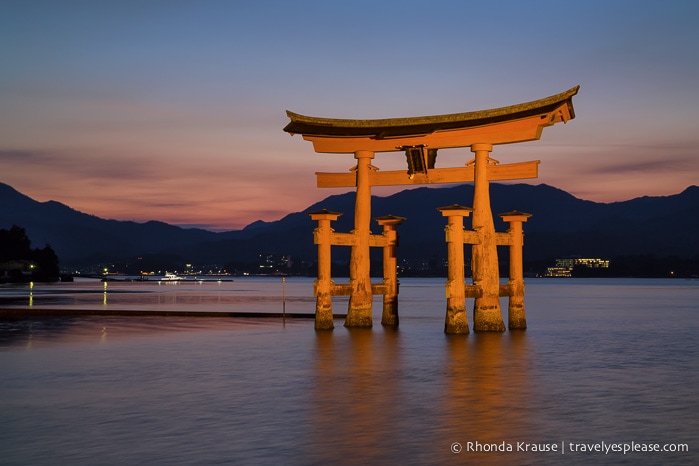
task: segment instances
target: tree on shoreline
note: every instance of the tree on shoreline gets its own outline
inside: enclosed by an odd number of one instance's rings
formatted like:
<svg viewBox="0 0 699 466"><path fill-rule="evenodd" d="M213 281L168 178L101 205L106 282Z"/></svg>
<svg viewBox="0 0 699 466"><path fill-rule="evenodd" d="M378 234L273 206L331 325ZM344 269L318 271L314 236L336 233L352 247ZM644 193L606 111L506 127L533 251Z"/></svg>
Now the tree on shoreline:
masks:
<svg viewBox="0 0 699 466"><path fill-rule="evenodd" d="M54 281L58 280L60 275L58 257L48 243L44 248L31 249L31 242L26 233L25 229L14 224L10 229L0 229L0 282Z"/></svg>

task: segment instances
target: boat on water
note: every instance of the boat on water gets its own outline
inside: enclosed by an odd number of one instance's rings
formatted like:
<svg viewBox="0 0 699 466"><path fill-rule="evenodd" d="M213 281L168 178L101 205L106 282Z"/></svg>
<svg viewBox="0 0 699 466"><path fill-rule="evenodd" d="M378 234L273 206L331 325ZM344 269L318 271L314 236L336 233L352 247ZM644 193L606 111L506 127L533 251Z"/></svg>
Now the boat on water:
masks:
<svg viewBox="0 0 699 466"><path fill-rule="evenodd" d="M166 272L164 276L159 280L164 281L180 281L185 280L185 278L172 273Z"/></svg>

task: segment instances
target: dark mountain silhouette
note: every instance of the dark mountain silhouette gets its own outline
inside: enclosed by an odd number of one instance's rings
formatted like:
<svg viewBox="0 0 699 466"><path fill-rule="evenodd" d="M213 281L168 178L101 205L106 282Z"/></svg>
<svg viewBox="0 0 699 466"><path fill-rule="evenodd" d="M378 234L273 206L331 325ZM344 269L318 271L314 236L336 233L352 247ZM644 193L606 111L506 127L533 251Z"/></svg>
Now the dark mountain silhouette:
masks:
<svg viewBox="0 0 699 466"><path fill-rule="evenodd" d="M311 235L315 224L306 213L323 208L344 213L332 226L339 232L349 232L353 227L354 192L330 196L300 212L290 214L279 220L270 222L257 221L238 231L216 233L199 229L186 229L155 221L141 223L103 219L79 212L55 201L38 202L0 182L0 228L10 228L13 224L25 228L35 246L51 245L64 265L77 265L110 261L125 261L148 254L174 255L193 263L242 263L255 261L261 253L290 255L297 260L315 261L316 252ZM699 257L699 216L699 187L693 185L677 195L638 198L623 202L599 203L579 199L559 189L547 185L507 184L492 184L490 194L497 230L504 231L508 227L499 220L498 213L516 210L534 214L525 225L525 260L549 260L556 257L579 256L610 257L648 254L686 258ZM399 258L418 260L445 257L444 228L446 221L435 208L456 203L472 206L473 186L466 184L451 187L409 189L387 197L375 197L372 202L372 217L390 214L406 217L406 221L398 227L400 237ZM342 262L348 259L349 248L333 248L333 259ZM373 225L374 232L379 233L380 227Z"/></svg>
<svg viewBox="0 0 699 466"><path fill-rule="evenodd" d="M51 244L63 263L72 263L84 261L112 260L137 254L154 253L175 250L189 244L201 242L216 238L216 233L197 229L185 229L156 221L141 223L126 221L107 220L77 211L56 201L38 202L20 193L8 185L0 183L0 228L7 228L14 224L25 228L34 245Z"/></svg>

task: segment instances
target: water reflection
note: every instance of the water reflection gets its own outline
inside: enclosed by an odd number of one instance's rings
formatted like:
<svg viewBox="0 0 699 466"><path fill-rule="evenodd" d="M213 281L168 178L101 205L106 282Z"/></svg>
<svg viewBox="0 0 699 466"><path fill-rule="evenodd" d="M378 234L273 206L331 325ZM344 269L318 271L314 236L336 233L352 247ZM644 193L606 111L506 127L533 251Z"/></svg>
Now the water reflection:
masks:
<svg viewBox="0 0 699 466"><path fill-rule="evenodd" d="M108 343L108 338L112 340L135 337L156 337L177 332L214 331L224 331L234 329L244 330L269 324L268 319L247 319L241 320L226 318L200 318L160 316L154 317L112 317L90 316L88 317L33 317L0 319L0 351L21 347L28 349L53 346L60 344Z"/></svg>
<svg viewBox="0 0 699 466"><path fill-rule="evenodd" d="M443 332L443 280L406 289L400 330L335 328L332 332L314 332L312 320L255 319L159 317L0 318L0 391L3 395L0 449L7 464L41 464L41 459L63 464L82 464L99 457L104 464L126 464L135 462L205 464L221 463L296 464L558 464L560 454L451 452L451 444L566 441L591 442L638 441L687 442L692 454L616 455L565 454L565 464L698 464L694 447L699 430L697 394L699 360L697 306L699 286L637 288L613 281L620 286L543 281L529 288L528 312L532 323L528 331L445 336ZM108 283L109 309L199 309L252 310L282 310L282 295L277 282L225 283L225 293L208 284L170 287L133 283ZM64 287L37 284L33 289L35 307L102 308L103 283ZM313 309L309 281L286 289L287 312ZM26 307L29 287L0 287L0 307Z"/></svg>
<svg viewBox="0 0 699 466"><path fill-rule="evenodd" d="M55 341L70 337L71 333L78 322L75 318L58 318L52 319L30 318L18 318L16 319L0 319L0 349L7 347L18 346L24 345L27 349L31 349L35 340L44 341Z"/></svg>
<svg viewBox="0 0 699 466"><path fill-rule="evenodd" d="M536 417L530 415L530 398L531 392L527 336L525 332L509 332L504 334L496 333L478 333L467 338L461 338L457 335L447 336L446 354L447 358L445 370L448 374L444 399L445 441L459 442L463 449L461 454L478 463L499 463L503 461L502 454L490 452L469 451L471 446L478 450L478 444L515 444L519 441L537 441L530 438L533 429L532 422ZM507 454L508 459L515 460L517 456L516 452Z"/></svg>
<svg viewBox="0 0 699 466"><path fill-rule="evenodd" d="M469 442L494 443L542 440L530 437L537 416L531 416L528 343L526 332L445 336L443 350L434 355L410 353L422 347L411 348L411 342L396 331L361 329L345 329L339 332L317 332L316 337L315 382L312 400L310 454L318 463L339 462L375 463L408 458L433 462L454 460L450 445L459 441L465 448ZM469 461L502 463L501 454L465 452ZM519 458L515 451L507 456L513 460Z"/></svg>
<svg viewBox="0 0 699 466"><path fill-rule="evenodd" d="M395 430L396 420L401 418L404 398L400 376L402 370L400 333L396 330L360 329L344 329L344 335L337 332L316 332L316 383L314 387L311 421L312 438L307 444L314 450L308 454L320 464L331 462L352 463L377 463L389 457L395 457L396 449L400 448L399 432Z"/></svg>

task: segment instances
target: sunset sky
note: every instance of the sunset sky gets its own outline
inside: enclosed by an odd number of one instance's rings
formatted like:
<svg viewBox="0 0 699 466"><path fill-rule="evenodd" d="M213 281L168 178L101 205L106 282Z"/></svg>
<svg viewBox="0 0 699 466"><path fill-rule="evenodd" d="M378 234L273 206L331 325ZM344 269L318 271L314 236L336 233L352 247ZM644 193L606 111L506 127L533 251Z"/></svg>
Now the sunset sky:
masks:
<svg viewBox="0 0 699 466"><path fill-rule="evenodd" d="M541 159L539 179L525 182L550 184L585 199L609 203L641 196L676 194L699 180L699 2L693 0L647 1L411 1L121 0L108 1L2 0L0 18L0 181L39 201L57 200L80 211L106 218L141 221L154 220L215 230L238 229L256 220L275 220L343 190L316 189L315 171L344 172L356 163L349 154L316 154L309 142L281 131L289 121L284 111L329 118L391 118L465 112L505 106L535 100L582 86L574 101L576 119L545 129L540 141L494 148L492 156L504 163ZM372 163L382 169L399 169L405 165L403 153L378 154ZM473 156L465 149L445 157L444 164L461 165ZM382 188L373 193L383 195L399 190Z"/></svg>

